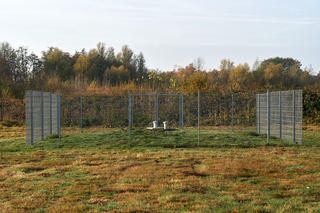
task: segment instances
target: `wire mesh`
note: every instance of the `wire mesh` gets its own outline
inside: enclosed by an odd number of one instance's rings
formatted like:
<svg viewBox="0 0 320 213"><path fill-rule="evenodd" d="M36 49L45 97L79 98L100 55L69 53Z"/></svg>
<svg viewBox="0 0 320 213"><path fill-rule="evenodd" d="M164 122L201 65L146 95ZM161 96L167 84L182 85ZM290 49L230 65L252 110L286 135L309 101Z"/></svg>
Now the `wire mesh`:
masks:
<svg viewBox="0 0 320 213"><path fill-rule="evenodd" d="M201 106L200 114L201 120L201 126L212 127L218 128L221 130L226 130L239 129L242 127L254 126L255 120L255 105L254 96L250 94L245 93L227 94L221 94L217 93L215 94L201 94L200 98Z"/></svg>
<svg viewBox="0 0 320 213"><path fill-rule="evenodd" d="M25 124L26 122L26 144L31 145L37 142L42 140L46 137L53 134L58 134L60 128L59 123L60 125L59 110L59 95L52 94L48 92L32 91L26 91L25 117L26 119Z"/></svg>
<svg viewBox="0 0 320 213"><path fill-rule="evenodd" d="M268 118L270 121L270 135L283 139L287 140L291 140L300 144L302 143L302 108L303 110L302 101L302 90L294 90L292 91L286 91L270 92L270 117L268 117L268 93L264 94L257 94L256 99L256 104L257 108L256 113L257 121L256 126L258 134L268 134Z"/></svg>
<svg viewBox="0 0 320 213"><path fill-rule="evenodd" d="M115 96L98 95L94 96L82 96L82 102L79 96L63 96L61 103L61 123L63 127L74 127L81 128L82 125L83 131L87 128L94 127L113 128L120 127L126 127L128 123L128 96Z"/></svg>
<svg viewBox="0 0 320 213"><path fill-rule="evenodd" d="M153 121L157 120L160 126L164 121L168 121L170 127L174 128L191 127L197 127L198 123L198 100L197 95L184 95L162 94L142 95L132 94L132 127L151 127ZM61 104L61 122L64 127L76 127L80 128L80 122L82 117L82 128L91 127L116 128L128 126L128 96L112 96L100 95L98 96L82 96L82 116L81 115L81 102L80 96L63 96ZM242 126L254 126L255 120L255 97L244 92L234 94L232 99L232 94L200 94L200 101L201 105L200 114L200 124L204 127L214 127L231 130L233 124L235 128Z"/></svg>
<svg viewBox="0 0 320 213"><path fill-rule="evenodd" d="M139 95L129 95L132 101L130 110L128 95L120 96L108 96L104 95L86 96L63 96L61 104L61 120L62 126L67 127L86 128L90 127L117 128L128 127L128 123L131 122L131 127L136 127L144 129L153 126L153 121L158 121L158 125L162 127L162 122L168 121L170 128L194 128L198 126L198 95L193 95L165 94ZM236 130L253 128L255 124L258 134L267 134L268 130L268 94L256 94L245 92L237 92L228 94L214 93L200 95L200 122L201 128L211 127L221 130ZM274 92L270 93L270 135L289 140L293 140L300 143L302 142L302 91L298 90L293 97L293 91ZM51 97L46 93L42 93L44 110L44 125L48 126L47 118L50 113L52 117L57 117L57 111L49 112L47 104ZM41 109L37 108L41 102L41 97L36 91L33 102L35 104L34 111L41 114ZM36 131L34 138L38 139L42 135L38 133L38 124L42 122L39 118L35 116L34 121ZM52 134L58 133L57 120L52 119ZM51 98L52 110L57 108L57 99L53 94ZM45 128L43 133L47 135L49 130ZM25 106L30 106L28 98Z"/></svg>

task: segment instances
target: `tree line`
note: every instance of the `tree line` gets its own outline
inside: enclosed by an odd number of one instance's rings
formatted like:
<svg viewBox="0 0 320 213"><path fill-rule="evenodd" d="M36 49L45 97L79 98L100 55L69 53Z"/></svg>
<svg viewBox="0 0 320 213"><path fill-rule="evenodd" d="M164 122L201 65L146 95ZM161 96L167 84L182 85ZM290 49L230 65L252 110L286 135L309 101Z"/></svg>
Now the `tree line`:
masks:
<svg viewBox="0 0 320 213"><path fill-rule="evenodd" d="M55 92L59 91L64 95L90 95L94 94L113 95L127 95L128 91L141 93L146 92L193 94L199 89L204 93L231 94L231 93L249 91L253 94L259 91L268 89L275 90L304 89L305 98L304 107L305 116L310 118L310 122L316 121L320 123L320 71L318 75L313 74L312 68L302 68L301 62L292 58L283 58L277 57L255 62L251 68L248 63L237 64L227 59L222 60L218 69L204 70L202 60L198 59L186 66L167 71L148 69L143 53L136 53L125 44L118 53L113 47L108 47L103 43L98 43L96 47L87 51L83 49L72 54L55 47L51 47L44 51L40 57L23 47L13 48L8 42L0 43L0 95L1 103L0 120L4 114L3 110L10 109L10 115L14 115L14 119L20 120L23 115L23 100L26 90L38 90Z"/></svg>
<svg viewBox="0 0 320 213"><path fill-rule="evenodd" d="M105 85L113 86L119 84L125 84L134 79L142 79L147 76L148 70L145 65L145 60L142 53L136 54L125 44L119 53L115 53L114 47L107 48L104 43L99 42L96 47L88 51L83 50L75 52L73 55L60 49L55 47L51 47L47 50L42 52L41 59L33 53L29 53L28 49L23 47L15 49L8 43L0 43L0 71L1 77L0 82L1 96L8 96L16 98L23 98L25 89L38 89L45 90L52 81L56 81L56 90L60 89L64 82L72 86L71 84L80 84L78 87L84 88L93 83L100 86Z"/></svg>
<svg viewBox="0 0 320 213"><path fill-rule="evenodd" d="M193 93L198 89L205 91L228 91L274 89L283 90L287 89L310 88L319 89L320 75L313 75L310 68L303 69L299 61L291 58L271 58L261 62L256 61L251 68L248 63L235 65L231 60L222 59L219 69L203 70L203 63L199 60L186 66L170 71L162 72L158 70L147 69L143 53L135 54L127 45L123 46L120 52L116 53L114 47L108 47L100 42L96 47L88 51L84 49L71 54L53 46L42 52L41 57L29 52L28 48L20 47L15 49L7 43L0 43L0 71L1 77L0 82L1 96L17 98L23 98L25 89L35 89L55 91L60 90L64 93L93 91L102 93L109 88L116 87L115 92L126 93L129 88L140 88L150 91L166 92Z"/></svg>

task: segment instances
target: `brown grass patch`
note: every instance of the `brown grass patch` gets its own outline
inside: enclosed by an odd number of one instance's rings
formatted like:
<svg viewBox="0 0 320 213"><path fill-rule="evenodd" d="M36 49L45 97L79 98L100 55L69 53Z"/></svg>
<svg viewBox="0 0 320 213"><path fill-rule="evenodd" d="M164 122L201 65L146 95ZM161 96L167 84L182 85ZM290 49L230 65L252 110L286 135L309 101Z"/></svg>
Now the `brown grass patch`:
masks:
<svg viewBox="0 0 320 213"><path fill-rule="evenodd" d="M192 186L187 186L181 189L181 192L186 193L197 193L204 194L208 191L208 187L205 187L197 185L190 185Z"/></svg>

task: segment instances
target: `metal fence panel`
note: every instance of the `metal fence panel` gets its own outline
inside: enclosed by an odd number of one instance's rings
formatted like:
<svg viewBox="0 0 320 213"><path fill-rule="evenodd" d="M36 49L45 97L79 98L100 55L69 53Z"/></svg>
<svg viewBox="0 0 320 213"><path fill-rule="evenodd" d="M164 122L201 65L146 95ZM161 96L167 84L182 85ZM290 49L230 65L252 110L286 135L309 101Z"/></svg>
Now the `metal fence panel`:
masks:
<svg viewBox="0 0 320 213"><path fill-rule="evenodd" d="M301 146L303 138L302 133L302 129L303 111L303 97L302 90L299 90L295 92L296 105L295 108L296 108L295 113L295 123L296 127L295 136L296 142L300 144Z"/></svg>
<svg viewBox="0 0 320 213"><path fill-rule="evenodd" d="M279 105L280 107L279 96L279 92L271 92L270 97L271 98L270 103L270 134L273 136L280 138L280 110Z"/></svg>
<svg viewBox="0 0 320 213"><path fill-rule="evenodd" d="M302 112L303 108L302 101L302 90L293 90L295 91L290 91L270 92L270 118L268 115L268 98L267 94L256 94L256 118L257 116L256 124L257 134L268 134L268 118L269 118L270 122L270 135L286 140L290 140L297 143L302 144Z"/></svg>
<svg viewBox="0 0 320 213"><path fill-rule="evenodd" d="M46 137L50 135L51 121L52 117L51 119L50 111L51 109L50 102L50 93L48 92L43 92L43 112L44 130L44 137Z"/></svg>
<svg viewBox="0 0 320 213"><path fill-rule="evenodd" d="M268 127L267 120L267 94L259 94L260 103L259 116L259 120L258 124L259 126L260 132L257 133L261 134L267 134L267 125Z"/></svg>
<svg viewBox="0 0 320 213"><path fill-rule="evenodd" d="M33 127L34 133L34 142L37 142L42 140L42 137L41 132L42 134L41 125L42 120L41 113L41 92L37 91L33 91L33 121L34 129Z"/></svg>
<svg viewBox="0 0 320 213"><path fill-rule="evenodd" d="M55 135L53 134L58 134L58 124L57 119L56 119L58 115L58 110L57 112L58 106L58 95L54 94L52 94L52 134Z"/></svg>
<svg viewBox="0 0 320 213"><path fill-rule="evenodd" d="M32 91L26 91L25 117L26 121L26 145L32 145L37 142L42 140L46 137L53 134L59 134L60 126L59 127L60 121L60 116L59 118L60 113L59 104L59 95L54 95L48 92Z"/></svg>
<svg viewBox="0 0 320 213"><path fill-rule="evenodd" d="M33 96L32 92L34 91L26 91L26 95L25 112L25 116L26 122L25 120L26 128L26 144L28 145L32 145L33 143L33 112L32 114L33 105L32 107L33 101Z"/></svg>

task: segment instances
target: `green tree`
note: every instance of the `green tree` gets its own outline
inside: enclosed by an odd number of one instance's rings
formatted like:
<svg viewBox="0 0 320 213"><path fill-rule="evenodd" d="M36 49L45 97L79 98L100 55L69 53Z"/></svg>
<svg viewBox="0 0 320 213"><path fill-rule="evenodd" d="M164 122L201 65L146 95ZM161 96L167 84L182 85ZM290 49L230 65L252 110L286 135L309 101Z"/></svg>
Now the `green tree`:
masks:
<svg viewBox="0 0 320 213"><path fill-rule="evenodd" d="M148 71L146 67L145 62L146 62L144 57L142 53L140 52L137 56L137 73L139 78L146 77Z"/></svg>
<svg viewBox="0 0 320 213"><path fill-rule="evenodd" d="M5 42L6 43L1 43L0 50L0 69L1 79L0 79L2 82L15 81L14 75L16 55L16 51L11 47L9 43Z"/></svg>
<svg viewBox="0 0 320 213"><path fill-rule="evenodd" d="M108 51L107 51L104 43L99 42L96 48L89 51L88 57L89 61L89 65L88 76L89 81L95 81L99 83L101 85L103 84L105 71L108 66L107 59L108 55Z"/></svg>
<svg viewBox="0 0 320 213"><path fill-rule="evenodd" d="M118 60L119 60L124 67L128 70L129 70L130 74L130 79L131 79L135 78L136 72L136 61L134 56L134 52L126 45L125 44L122 48L121 52L117 55Z"/></svg>
<svg viewBox="0 0 320 213"><path fill-rule="evenodd" d="M58 76L60 80L64 81L72 79L74 77L73 66L73 61L69 53L63 51L57 48L49 48L48 52L43 52L44 70L44 71L49 77L52 76Z"/></svg>

